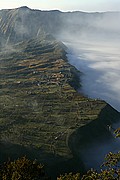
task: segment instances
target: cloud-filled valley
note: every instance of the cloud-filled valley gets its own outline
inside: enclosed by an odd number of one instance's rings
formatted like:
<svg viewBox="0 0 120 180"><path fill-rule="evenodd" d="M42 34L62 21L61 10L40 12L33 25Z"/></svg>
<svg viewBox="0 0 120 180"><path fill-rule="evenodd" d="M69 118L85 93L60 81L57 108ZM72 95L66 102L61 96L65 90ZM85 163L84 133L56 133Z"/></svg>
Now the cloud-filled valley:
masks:
<svg viewBox="0 0 120 180"><path fill-rule="evenodd" d="M84 74L80 77L82 81L82 88L80 91L84 92L88 97L102 99L108 102L112 106L120 112L120 53L120 41L119 43L120 35L120 27L119 25L120 13L94 13L86 14L77 12L70 18L63 19L66 24L66 28L62 29L61 27L60 41L62 39L63 43L68 47L68 58L70 63Z"/></svg>
<svg viewBox="0 0 120 180"><path fill-rule="evenodd" d="M68 41L64 42L68 48L68 52L67 56L69 60L69 62L82 72L82 76L80 76L82 87L80 90L81 91L88 96L92 98L101 99L105 100L107 102L117 110L120 111L120 58L120 54L119 50L120 44L116 42L110 41L103 42L99 41L93 42L95 41L86 41L88 42L79 41L75 42ZM98 171L100 166L103 163L105 155L111 151L111 152L115 152L119 151L120 145L119 139L115 139L114 137L106 141L101 140L98 142L89 143L87 148L80 149L80 156L83 160L85 165L88 169L93 168L98 168ZM120 126L118 124L112 127L115 129ZM111 134L113 134L113 130L112 129Z"/></svg>
<svg viewBox="0 0 120 180"><path fill-rule="evenodd" d="M81 41L77 42L73 42L67 41L69 42L65 42L65 43L68 48L68 58L71 64L73 65L84 74L81 76L82 82L82 91L87 95L90 97L95 98L99 98L104 100L111 104L111 105L119 111L120 111L120 73L119 69L120 65L120 53L119 51L120 43L118 42L107 41L103 42L99 41L95 42L93 41L83 42Z"/></svg>
<svg viewBox="0 0 120 180"><path fill-rule="evenodd" d="M63 42L67 47L67 56L70 63L74 66L81 72L80 79L82 87L78 90L91 98L100 99L104 100L117 110L120 111L120 53L119 48L120 50L119 33L119 26L117 22L120 16L116 16L111 14L111 18L105 15L97 21L90 21L90 24L83 29L82 28L76 29L76 33L68 33L68 35L65 31L65 36L63 32L62 33L61 38ZM99 169L100 165L103 163L105 155L110 152L117 152L120 148L120 144L119 139L115 139L113 135L113 130L109 133L111 133L111 138L106 140L99 140L99 142L92 142L82 149L79 149L79 153L83 160L86 167L90 169L91 167ZM112 127L114 130L119 127L119 123Z"/></svg>

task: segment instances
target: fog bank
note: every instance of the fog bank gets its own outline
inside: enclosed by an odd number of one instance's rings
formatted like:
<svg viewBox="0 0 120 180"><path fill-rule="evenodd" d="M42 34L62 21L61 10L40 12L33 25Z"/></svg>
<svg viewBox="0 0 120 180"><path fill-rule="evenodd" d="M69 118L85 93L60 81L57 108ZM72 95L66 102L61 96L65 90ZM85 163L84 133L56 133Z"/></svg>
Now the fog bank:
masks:
<svg viewBox="0 0 120 180"><path fill-rule="evenodd" d="M71 42L71 39L67 39L63 40L64 44L68 47L67 53L68 61L84 74L80 76L81 82L83 87L78 90L81 91L87 96L93 98L103 99L120 112L120 50L119 52L120 46L120 42L116 39L98 39L100 38L92 39L83 39L77 38L79 39L73 39ZM80 147L79 151L80 157L83 161L86 168L87 169L94 168L98 170L100 170L100 166L104 161L105 155L109 153L110 152L118 152L120 149L120 140L115 138L114 135L114 130L119 127L120 127L120 123L112 126L111 135L112 135L110 139L106 139L105 137L99 141L97 142L91 142L86 146L84 148L84 143L82 150Z"/></svg>
<svg viewBox="0 0 120 180"><path fill-rule="evenodd" d="M101 41L97 39L97 41L89 41L91 40L85 41L81 41L79 40L71 42L71 40L67 40L63 42L68 48L68 54L67 54L69 62L73 65L84 74L80 77L82 81L82 88L79 90L81 91L88 96L92 98L97 98L102 99L109 103L112 106L119 111L120 111L120 50L119 52L120 47L120 43L117 41L108 40L104 41Z"/></svg>
<svg viewBox="0 0 120 180"><path fill-rule="evenodd" d="M67 54L69 62L84 74L80 78L82 81L82 87L81 91L88 96L92 98L96 98L104 100L120 112L120 53L120 24L118 23L120 19L120 12L116 12L112 13L113 12L99 13L91 13L75 12L70 15L66 14L63 18L63 28L61 25L61 31L58 36L58 39L63 41L63 42L68 48L68 54Z"/></svg>

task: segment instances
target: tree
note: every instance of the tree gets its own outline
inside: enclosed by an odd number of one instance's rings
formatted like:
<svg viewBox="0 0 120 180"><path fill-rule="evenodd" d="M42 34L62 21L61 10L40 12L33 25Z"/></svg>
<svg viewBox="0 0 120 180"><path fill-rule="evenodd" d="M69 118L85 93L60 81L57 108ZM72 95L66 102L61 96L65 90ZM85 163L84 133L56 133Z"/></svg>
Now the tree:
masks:
<svg viewBox="0 0 120 180"><path fill-rule="evenodd" d="M22 157L14 161L10 161L9 159L9 161L4 163L4 164L0 166L0 180L36 180L40 179L44 180L47 179L46 174L45 176L44 166L40 164L35 161L30 160L25 157Z"/></svg>
<svg viewBox="0 0 120 180"><path fill-rule="evenodd" d="M0 166L0 180L46 180L50 179L46 176L44 169L44 166L40 164L35 161L30 160L25 157L23 157L21 158L16 160L12 162L12 161L5 162L4 164ZM88 171L85 175L82 176L78 173L74 174L70 173L69 174L61 175L56 179L59 180L120 180L120 152L114 153L110 152L105 158L105 162L102 164L100 173L99 173L95 170L92 169ZM120 128L119 128L115 131L116 137L120 137Z"/></svg>
<svg viewBox="0 0 120 180"><path fill-rule="evenodd" d="M116 137L120 137L120 128L119 128L115 130Z"/></svg>
<svg viewBox="0 0 120 180"><path fill-rule="evenodd" d="M70 174L60 175L61 176L56 179L58 180L80 180L80 174L78 173L75 174L69 173Z"/></svg>

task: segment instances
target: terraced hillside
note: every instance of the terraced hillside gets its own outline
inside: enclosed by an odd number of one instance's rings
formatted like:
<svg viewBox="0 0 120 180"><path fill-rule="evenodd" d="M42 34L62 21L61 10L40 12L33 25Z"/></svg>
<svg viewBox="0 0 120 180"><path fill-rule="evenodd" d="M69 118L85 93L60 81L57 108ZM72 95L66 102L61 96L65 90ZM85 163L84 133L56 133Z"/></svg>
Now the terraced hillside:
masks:
<svg viewBox="0 0 120 180"><path fill-rule="evenodd" d="M77 153L76 147L82 146L83 141L90 142L93 138L110 136L107 126L119 120L120 116L118 112L116 111L104 101L98 100L90 99L81 94L76 91L80 86L80 78L79 80L80 73L72 66L68 62L65 51L66 47L61 43L57 41L50 35L46 35L45 31L40 37L36 36L29 38L26 36L25 40L23 39L16 42L11 38L11 43L3 44L6 46L1 46L0 57L0 152L0 159L3 161L9 157L14 158L23 154L27 154L31 157L47 163L53 166L59 163L68 162L69 166L73 166L77 157L80 164L82 164L81 160ZM88 127L87 131L89 136L84 137L80 132L82 127ZM7 25L7 23L2 25L2 27ZM8 37L7 33L5 38ZM10 36L14 38L14 35Z"/></svg>
<svg viewBox="0 0 120 180"><path fill-rule="evenodd" d="M1 52L0 57L0 89L1 87L0 96L0 132L1 150L4 149L1 153L2 160L8 156L15 156L14 150L10 148L10 144L17 145L35 150L40 153L39 157L34 156L39 159L46 159L47 154L51 154L53 159L56 157L63 158L72 158L73 155L71 150L69 147L69 142L71 145L70 136L81 127L93 121L97 121L100 114L108 105L103 101L89 99L81 94L78 94L75 89L78 88L79 83L78 72L75 68L68 63L66 58L65 47L57 41L51 40L47 37L43 39L34 39L11 46L11 53L8 48ZM110 116L104 117L102 121L106 120L101 127L103 131L106 124L113 122L119 114L109 107L108 115L111 112ZM7 149L2 147L9 145ZM19 150L16 151L20 154ZM99 134L98 128L97 130Z"/></svg>

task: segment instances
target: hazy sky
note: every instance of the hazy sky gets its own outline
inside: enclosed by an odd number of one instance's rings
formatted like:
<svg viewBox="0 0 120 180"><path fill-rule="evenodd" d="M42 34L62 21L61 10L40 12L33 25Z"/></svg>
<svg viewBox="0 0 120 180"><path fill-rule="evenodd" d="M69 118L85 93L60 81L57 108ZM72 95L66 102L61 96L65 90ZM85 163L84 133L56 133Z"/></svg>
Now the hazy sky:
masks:
<svg viewBox="0 0 120 180"><path fill-rule="evenodd" d="M44 10L53 9L58 9L62 11L73 11L77 10L84 11L120 11L120 0L13 0L7 1L9 0L4 0L0 2L0 9L16 8L17 7L23 6L27 6L31 8Z"/></svg>

